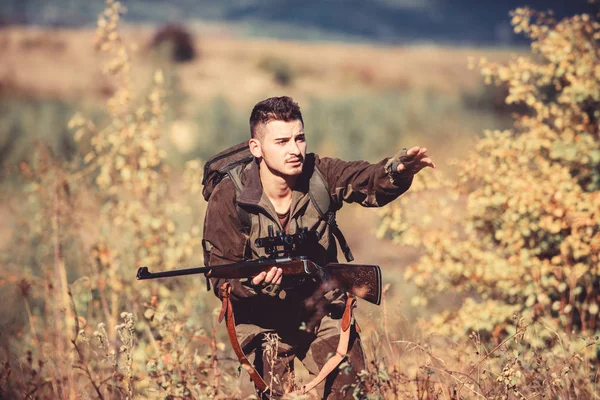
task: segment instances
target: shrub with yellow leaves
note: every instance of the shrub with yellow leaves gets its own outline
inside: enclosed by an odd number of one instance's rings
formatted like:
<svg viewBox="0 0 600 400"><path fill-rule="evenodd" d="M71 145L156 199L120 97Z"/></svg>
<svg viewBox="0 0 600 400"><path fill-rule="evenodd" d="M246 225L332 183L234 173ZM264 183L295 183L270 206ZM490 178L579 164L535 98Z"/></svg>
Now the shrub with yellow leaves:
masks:
<svg viewBox="0 0 600 400"><path fill-rule="evenodd" d="M492 346L518 331L511 320L516 316L537 325L523 337L526 348L524 362L541 353L574 368L582 393L587 393L595 386L594 364L598 363L600 320L600 66L600 24L598 15L577 15L557 21L549 14L519 7L513 14L514 32L522 32L531 39L532 56L515 58L505 66L481 60L479 66L487 83L508 86L507 103L527 106L527 112L515 116L514 130L487 131L463 157L450 163L457 172L457 178L444 177L438 172L427 172L417 178L410 192L401 199L399 205L384 211L379 236L390 236L400 244L418 247L423 251L419 261L407 269L406 275L420 290L412 300L412 306L424 307L433 300L455 293L463 300L454 308L420 321L425 332L436 332L458 340L466 334L476 332ZM510 368L498 371L498 382L507 383L506 390L511 393L517 380ZM588 341L576 348L579 336ZM414 215L425 216L421 221Z"/></svg>

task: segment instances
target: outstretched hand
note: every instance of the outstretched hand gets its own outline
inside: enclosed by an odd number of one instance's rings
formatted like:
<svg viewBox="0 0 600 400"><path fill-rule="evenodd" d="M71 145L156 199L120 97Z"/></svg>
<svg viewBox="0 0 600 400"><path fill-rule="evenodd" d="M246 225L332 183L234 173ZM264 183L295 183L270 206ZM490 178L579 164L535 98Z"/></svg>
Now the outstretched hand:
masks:
<svg viewBox="0 0 600 400"><path fill-rule="evenodd" d="M427 149L425 148L417 147L413 147L407 151L406 155L398 164L397 168L397 172L400 173L400 172L414 175L424 168L427 167L435 168L435 163L426 155Z"/></svg>

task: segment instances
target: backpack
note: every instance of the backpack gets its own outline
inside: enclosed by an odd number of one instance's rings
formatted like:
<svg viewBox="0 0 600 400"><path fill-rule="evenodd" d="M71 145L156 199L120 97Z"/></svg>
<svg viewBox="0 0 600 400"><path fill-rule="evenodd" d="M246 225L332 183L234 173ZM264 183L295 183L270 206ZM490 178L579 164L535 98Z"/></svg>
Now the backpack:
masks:
<svg viewBox="0 0 600 400"><path fill-rule="evenodd" d="M229 148L213 156L204 164L203 186L202 195L207 202L217 186L225 177L229 177L233 182L238 195L242 189L241 178L241 172L254 158L249 149L249 143L245 141ZM355 260L343 234L336 223L336 211L332 205L329 193L329 186L318 168L314 167L314 177L310 181L309 192L310 200L322 220L327 222L330 227L332 233L336 238L345 257L348 262ZM237 211L245 233L249 233L251 221L249 213L243 208L238 206ZM307 162L313 161L314 166L314 158L307 156Z"/></svg>

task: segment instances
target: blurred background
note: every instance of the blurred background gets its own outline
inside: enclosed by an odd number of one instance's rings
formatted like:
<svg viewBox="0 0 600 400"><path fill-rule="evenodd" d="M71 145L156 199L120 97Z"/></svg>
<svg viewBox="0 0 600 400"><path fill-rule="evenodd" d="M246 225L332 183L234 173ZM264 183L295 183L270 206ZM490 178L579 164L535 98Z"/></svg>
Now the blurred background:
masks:
<svg viewBox="0 0 600 400"><path fill-rule="evenodd" d="M177 339L165 350L169 330L203 331L213 342L204 361L186 360L209 369L217 354L229 354L222 331L210 334L218 301L204 290L204 280L150 285L145 289L132 280L137 266L150 262L151 270L202 264L199 240L205 203L198 190L204 159L249 137L248 118L254 104L270 96L290 95L302 109L310 152L349 160L364 159L374 163L404 147L426 146L444 177L457 177L455 162L473 150L475 141L486 130L512 129L514 113L526 114L524 102L507 104L508 83L487 84L477 65L480 59L501 64L530 53L530 39L514 32L510 11L525 6L542 11L551 9L557 19L596 9L582 1L546 0L471 1L463 0L242 0L123 1L126 11L117 22L113 2L73 0L4 0L0 5L0 243L4 276L0 281L0 298L7 306L0 313L0 340L13 337L4 354L29 354L38 342L53 341L53 352L70 345L56 332L72 328L70 306L84 322L107 323L107 343L123 341L120 312L131 312L137 321L133 329L143 346L130 345L132 359L151 370L169 365L161 355L173 353ZM394 339L414 335L415 319L458 306L465 294L453 292L432 300L425 309L411 300L419 290L413 281L404 281L404 270L423 254L423 248L402 245L381 231L382 213L350 205L341 210L338 220L358 262L380 264L389 290ZM382 338L380 308L365 304L360 311L370 336ZM154 383L152 373L141 383L124 384L136 374L120 367L122 393L133 393ZM132 105L151 99L158 81L160 85L160 112L151 107L139 111ZM419 196L405 208L416 217L426 212ZM52 310L48 297L63 296L61 310ZM146 113L156 114L156 120L141 121ZM145 365L150 357L159 361L152 367ZM106 64L107 54L121 61ZM156 322L154 314L172 313ZM210 390L219 392L219 381L213 382ZM86 359L77 348L79 366ZM138 216L147 212L147 221Z"/></svg>
<svg viewBox="0 0 600 400"><path fill-rule="evenodd" d="M138 97L148 91L154 71L161 68L165 73L166 109L162 135L169 162L180 170L186 161L206 158L248 137L248 118L254 103L271 96L290 95L300 104L305 118L310 151L341 158L376 161L404 147L426 146L441 170L453 174L446 161L467 151L484 129L504 129L512 127L511 113L520 107L504 103L508 87L486 85L478 69L468 69L469 60L482 58L505 63L513 56L528 54L528 39L513 32L509 12L517 7L527 5L539 10L552 9L558 17L588 10L592 7L580 1L506 1L484 2L435 0L327 1L173 1L128 1L120 28L131 53L133 90ZM43 141L62 159L70 160L79 150L66 124L76 112L83 112L100 125L109 118L104 105L120 85L102 72L103 55L93 45L97 18L106 5L101 1L9 1L0 4L0 50L0 164L5 168L31 159L33 145ZM374 254L356 252L364 262L380 255L378 247L366 243L363 235L353 236L354 226L377 226L376 213L348 207L365 218L340 218L355 245ZM394 266L403 258L394 249ZM8 218L1 228L7 229Z"/></svg>
<svg viewBox="0 0 600 400"><path fill-rule="evenodd" d="M397 146L428 145L438 160L459 149L465 140L485 129L509 127L509 108L505 106L503 88L486 87L478 72L468 70L468 56L505 60L512 54L527 51L528 39L512 32L509 11L519 6L529 5L538 10L553 9L558 17L590 9L583 1L512 1L482 2L437 0L325 1L174 1L126 1L127 13L121 27L129 44L133 46L135 90L144 91L154 70L160 67L167 71L168 125L175 158L185 160L197 157L206 158L219 149L246 138L248 113L256 102L270 96L288 94L299 102L305 115L312 149L347 158L378 159ZM102 104L115 90L100 71L99 56L92 45L96 19L105 6L102 1L6 1L0 5L1 40L0 93L2 105L0 142L3 165L20 161L32 141L42 138L67 157L73 148L64 123L75 111L83 109L102 119Z"/></svg>

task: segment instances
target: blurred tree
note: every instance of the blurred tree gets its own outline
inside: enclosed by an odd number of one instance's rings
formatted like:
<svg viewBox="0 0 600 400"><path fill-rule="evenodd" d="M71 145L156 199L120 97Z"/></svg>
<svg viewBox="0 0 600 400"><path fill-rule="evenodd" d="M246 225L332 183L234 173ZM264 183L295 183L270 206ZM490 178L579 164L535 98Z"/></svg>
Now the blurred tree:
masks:
<svg viewBox="0 0 600 400"><path fill-rule="evenodd" d="M183 26L179 24L167 24L157 29L152 38L150 43L150 47L168 56L173 62L186 62L194 60L198 55L194 41L193 35Z"/></svg>

